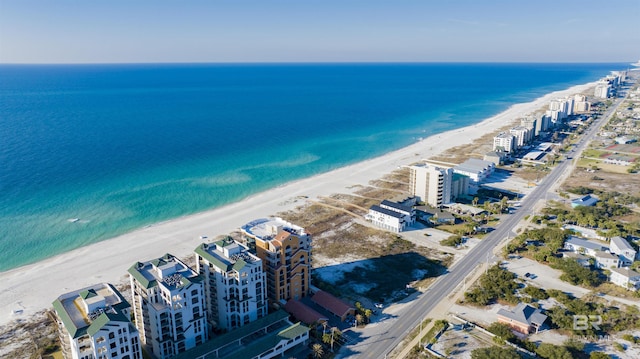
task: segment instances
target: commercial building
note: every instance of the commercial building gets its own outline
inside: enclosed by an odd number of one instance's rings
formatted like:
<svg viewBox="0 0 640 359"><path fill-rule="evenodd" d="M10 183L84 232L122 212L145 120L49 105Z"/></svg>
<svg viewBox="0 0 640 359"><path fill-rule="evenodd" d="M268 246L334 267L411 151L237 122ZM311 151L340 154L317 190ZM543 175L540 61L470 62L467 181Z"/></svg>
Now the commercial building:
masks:
<svg viewBox="0 0 640 359"><path fill-rule="evenodd" d="M169 358L203 343L208 339L204 286L199 275L176 257L170 254L147 262L137 262L129 270L133 302L134 313L136 325L140 333L142 343L159 359Z"/></svg>
<svg viewBox="0 0 640 359"><path fill-rule="evenodd" d="M101 283L61 295L53 303L63 355L68 359L83 359L87 358L104 359L116 358L121 359L142 359L139 334L129 319L130 313L130 305L123 297L111 284Z"/></svg>
<svg viewBox="0 0 640 359"><path fill-rule="evenodd" d="M262 260L249 252L248 248L228 237L222 240L208 244L204 243L195 248L197 269L204 282L207 313L207 317L210 329L233 330L268 314L266 274L263 270Z"/></svg>
<svg viewBox="0 0 640 359"><path fill-rule="evenodd" d="M250 248L254 247L257 255L262 261L264 270L267 276L267 296L271 304L278 307L282 306L290 299L299 299L309 294L310 278L310 272L312 260L311 253L311 236L303 228L288 222L278 217L255 220L243 226L241 230L246 238Z"/></svg>
<svg viewBox="0 0 640 359"><path fill-rule="evenodd" d="M451 168L446 168L428 164L422 165L410 166L410 191L413 196L417 197L422 201L434 207L438 208L444 204L451 202L451 195L453 171Z"/></svg>

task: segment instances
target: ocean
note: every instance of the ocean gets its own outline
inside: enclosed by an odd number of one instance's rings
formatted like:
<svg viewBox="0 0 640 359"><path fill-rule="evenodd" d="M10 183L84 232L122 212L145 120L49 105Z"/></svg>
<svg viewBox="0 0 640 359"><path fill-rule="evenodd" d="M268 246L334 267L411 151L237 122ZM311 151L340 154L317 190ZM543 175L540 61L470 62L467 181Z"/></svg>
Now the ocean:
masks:
<svg viewBox="0 0 640 359"><path fill-rule="evenodd" d="M512 104L530 101L545 94L595 80L614 70L626 69L627 64L430 64L156 64L104 65L0 65L0 271L4 271L140 228L154 223L215 208L277 186L387 153L433 134L473 124L507 109Z"/></svg>

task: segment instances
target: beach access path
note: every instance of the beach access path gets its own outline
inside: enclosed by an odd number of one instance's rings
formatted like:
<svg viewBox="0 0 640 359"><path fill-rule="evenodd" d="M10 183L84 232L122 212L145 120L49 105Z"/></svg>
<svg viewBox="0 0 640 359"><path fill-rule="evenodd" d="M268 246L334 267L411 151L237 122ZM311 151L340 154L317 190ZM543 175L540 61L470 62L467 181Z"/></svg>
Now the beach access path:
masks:
<svg viewBox="0 0 640 359"><path fill-rule="evenodd" d="M15 320L29 320L37 313L51 307L51 303L61 294L101 282L108 282L116 285L127 280L127 269L136 262L156 258L168 253L181 257L193 255L193 250L204 240L199 237L206 234L209 238L233 232L249 221L292 209L304 203L303 195L312 200L336 193L350 193L358 185L364 185L398 168L441 153L450 148L468 143L515 121L524 115L534 112L547 105L551 99L580 93L594 86L593 82L548 94L531 102L513 105L504 112L471 126L434 135L401 149L379 157L309 178L293 182L252 196L243 200L217 209L156 224L107 240L71 251L33 264L0 273L0 326L8 324Z"/></svg>

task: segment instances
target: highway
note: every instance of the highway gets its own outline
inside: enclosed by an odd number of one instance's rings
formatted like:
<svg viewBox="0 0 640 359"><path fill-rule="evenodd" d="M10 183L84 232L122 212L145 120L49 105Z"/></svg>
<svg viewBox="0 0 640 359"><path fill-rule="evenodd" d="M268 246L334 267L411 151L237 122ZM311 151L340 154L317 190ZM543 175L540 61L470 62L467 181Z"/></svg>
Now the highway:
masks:
<svg viewBox="0 0 640 359"><path fill-rule="evenodd" d="M462 282L483 262L493 260L493 251L500 243L508 237L512 237L512 229L528 214L532 214L534 206L540 199L544 199L547 193L554 184L573 167L570 160L564 160L539 182L537 187L521 201L522 205L513 214L505 215L495 229L490 233L463 258L451 267L448 272L438 278L425 292L418 295L413 302L406 305L391 317L383 320L360 331L361 337L342 348L338 354L339 358L384 358L402 342L408 333L418 326L423 319ZM593 122L585 132L574 149L572 155L577 158L588 143L619 106L623 99L617 99L602 116Z"/></svg>

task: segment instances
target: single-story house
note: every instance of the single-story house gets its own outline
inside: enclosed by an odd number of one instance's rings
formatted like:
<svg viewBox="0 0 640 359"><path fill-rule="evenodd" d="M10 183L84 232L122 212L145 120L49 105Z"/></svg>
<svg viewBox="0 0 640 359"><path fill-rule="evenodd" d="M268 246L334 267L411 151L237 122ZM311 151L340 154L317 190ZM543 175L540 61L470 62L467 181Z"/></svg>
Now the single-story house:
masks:
<svg viewBox="0 0 640 359"><path fill-rule="evenodd" d="M575 259L581 266L586 267L590 267L591 263L590 262L591 257L589 257L580 253L576 252L563 252L562 254L563 258L568 258Z"/></svg>
<svg viewBox="0 0 640 359"><path fill-rule="evenodd" d="M582 197L572 200L571 204L572 208L574 208L580 206L591 206L595 205L598 201L598 199L590 195L587 195Z"/></svg>
<svg viewBox="0 0 640 359"><path fill-rule="evenodd" d="M298 320L308 325L316 324L316 325L329 322L327 318L312 308L299 301L294 299L290 299L284 306L285 311L286 311Z"/></svg>
<svg viewBox="0 0 640 359"><path fill-rule="evenodd" d="M542 328L547 318L540 310L525 303L520 303L512 311L501 309L497 312L498 322L503 323L509 326L513 329L523 334L536 333Z"/></svg>
<svg viewBox="0 0 640 359"><path fill-rule="evenodd" d="M345 321L348 316L355 316L355 309L346 303L325 291L320 290L315 292L311 298L311 302L312 301L328 311L342 320L340 321Z"/></svg>

